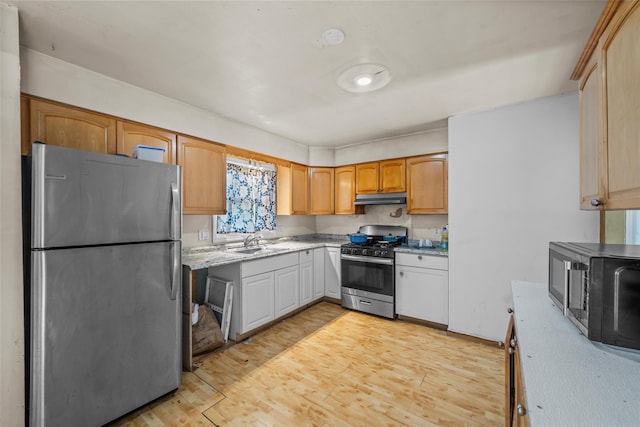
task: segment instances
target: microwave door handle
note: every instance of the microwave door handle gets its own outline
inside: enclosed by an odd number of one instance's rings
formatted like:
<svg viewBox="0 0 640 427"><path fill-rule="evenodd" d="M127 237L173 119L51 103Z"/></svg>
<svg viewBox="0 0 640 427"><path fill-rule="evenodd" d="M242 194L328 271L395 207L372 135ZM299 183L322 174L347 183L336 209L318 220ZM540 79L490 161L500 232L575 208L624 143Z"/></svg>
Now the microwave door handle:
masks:
<svg viewBox="0 0 640 427"><path fill-rule="evenodd" d="M571 276L572 267L572 263L569 261L564 261L565 272L564 281L563 304L563 315L567 317L567 313L569 305L569 292Z"/></svg>

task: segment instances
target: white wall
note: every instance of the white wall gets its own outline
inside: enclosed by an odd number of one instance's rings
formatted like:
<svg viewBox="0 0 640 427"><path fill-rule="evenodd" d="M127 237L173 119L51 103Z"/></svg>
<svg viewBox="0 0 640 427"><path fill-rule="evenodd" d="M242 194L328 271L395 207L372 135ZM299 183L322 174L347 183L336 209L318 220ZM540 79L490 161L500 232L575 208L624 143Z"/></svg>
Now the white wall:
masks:
<svg viewBox="0 0 640 427"><path fill-rule="evenodd" d="M0 207L0 426L24 426L24 344L21 207L20 158L20 121L19 98L20 78L18 36L18 16L16 8L0 2L0 198L1 202Z"/></svg>
<svg viewBox="0 0 640 427"><path fill-rule="evenodd" d="M448 138L446 127L441 129L437 129L415 134L392 138L385 139L336 148L334 158L334 166L346 165L378 160L413 156L418 155L447 151L448 147Z"/></svg>
<svg viewBox="0 0 640 427"><path fill-rule="evenodd" d="M516 279L547 283L548 243L553 240L566 240L595 242L598 238L598 213L579 211L579 117L577 92L567 95L545 98L480 113L453 117L449 121L449 183L450 267L449 330L492 340L504 340L508 318L506 309L512 305L510 281Z"/></svg>
<svg viewBox="0 0 640 427"><path fill-rule="evenodd" d="M26 48L21 48L22 79L22 91L29 94L77 106L127 119L218 142L279 157L305 164L308 163L308 147L296 142L222 117L178 101L108 77L78 66Z"/></svg>
<svg viewBox="0 0 640 427"><path fill-rule="evenodd" d="M409 239L421 239L440 240L440 237L436 230L441 230L443 226L447 224L447 215L407 215L406 210L406 205L372 205L370 206L365 206L365 214L361 215L319 215L315 217L316 229L318 233L337 234L348 234L356 232L361 225L370 225L380 224L385 225L404 226L409 229ZM398 217L393 217L390 215L395 215L399 208L402 214Z"/></svg>

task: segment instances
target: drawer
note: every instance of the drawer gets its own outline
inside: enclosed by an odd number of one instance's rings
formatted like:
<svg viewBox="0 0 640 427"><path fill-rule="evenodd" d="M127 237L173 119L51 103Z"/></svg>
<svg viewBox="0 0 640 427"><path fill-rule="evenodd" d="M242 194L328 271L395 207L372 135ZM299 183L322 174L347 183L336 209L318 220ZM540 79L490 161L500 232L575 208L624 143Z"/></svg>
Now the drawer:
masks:
<svg viewBox="0 0 640 427"><path fill-rule="evenodd" d="M301 264L314 261L313 260L313 249L308 249L299 252L299 263Z"/></svg>
<svg viewBox="0 0 640 427"><path fill-rule="evenodd" d="M422 268L426 268L442 270L448 270L448 258L446 257L434 255L428 255L409 253L396 253L395 264L400 265Z"/></svg>
<svg viewBox="0 0 640 427"><path fill-rule="evenodd" d="M298 265L298 253L293 252L287 254L270 256L250 261L246 261L242 263L241 272L242 270L241 276L246 277L277 270L291 266Z"/></svg>

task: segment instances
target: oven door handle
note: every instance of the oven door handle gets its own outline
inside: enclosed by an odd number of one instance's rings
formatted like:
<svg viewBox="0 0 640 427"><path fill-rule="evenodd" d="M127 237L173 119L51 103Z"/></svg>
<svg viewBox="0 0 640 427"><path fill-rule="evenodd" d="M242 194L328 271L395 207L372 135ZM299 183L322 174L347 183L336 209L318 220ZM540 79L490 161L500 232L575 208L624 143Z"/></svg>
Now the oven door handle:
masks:
<svg viewBox="0 0 640 427"><path fill-rule="evenodd" d="M394 265L394 260L390 258L382 258L362 256L352 255L348 255L342 254L340 259L351 261L380 264L387 265Z"/></svg>

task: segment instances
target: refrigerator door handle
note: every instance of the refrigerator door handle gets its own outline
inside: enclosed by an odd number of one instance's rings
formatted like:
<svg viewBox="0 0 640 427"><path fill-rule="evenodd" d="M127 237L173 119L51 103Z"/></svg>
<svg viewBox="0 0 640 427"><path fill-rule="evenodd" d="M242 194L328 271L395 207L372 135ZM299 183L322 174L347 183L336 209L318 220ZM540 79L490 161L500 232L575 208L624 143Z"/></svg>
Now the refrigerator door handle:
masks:
<svg viewBox="0 0 640 427"><path fill-rule="evenodd" d="M171 198L172 204L170 220L170 235L171 239L179 239L179 236L177 236L177 231L179 227L180 215L180 197L177 183L171 183Z"/></svg>
<svg viewBox="0 0 640 427"><path fill-rule="evenodd" d="M178 241L171 243L172 252L171 275L170 300L175 300L177 296L177 291L181 284L181 270L180 266L181 262L181 246Z"/></svg>

